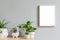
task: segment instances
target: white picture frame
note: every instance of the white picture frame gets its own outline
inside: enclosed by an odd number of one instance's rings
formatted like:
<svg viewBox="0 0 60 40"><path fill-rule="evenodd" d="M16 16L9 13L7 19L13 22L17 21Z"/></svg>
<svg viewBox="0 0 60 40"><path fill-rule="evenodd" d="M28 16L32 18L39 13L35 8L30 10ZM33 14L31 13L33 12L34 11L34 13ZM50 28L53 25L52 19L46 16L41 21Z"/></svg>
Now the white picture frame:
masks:
<svg viewBox="0 0 60 40"><path fill-rule="evenodd" d="M39 10L39 25L42 26L55 26L55 5L40 5Z"/></svg>

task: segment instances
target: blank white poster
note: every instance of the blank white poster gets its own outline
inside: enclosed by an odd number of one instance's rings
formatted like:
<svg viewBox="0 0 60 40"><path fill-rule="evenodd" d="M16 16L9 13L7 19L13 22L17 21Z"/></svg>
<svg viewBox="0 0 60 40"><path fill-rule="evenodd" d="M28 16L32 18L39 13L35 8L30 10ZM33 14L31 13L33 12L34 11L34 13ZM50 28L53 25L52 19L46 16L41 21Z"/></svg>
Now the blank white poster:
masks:
<svg viewBox="0 0 60 40"><path fill-rule="evenodd" d="M40 8L40 13L39 11L40 14L40 18L39 16L40 19L39 18L40 21L40 26L55 26L55 6L54 5L50 6L52 5L48 6L47 5L45 6L46 5L41 5Z"/></svg>

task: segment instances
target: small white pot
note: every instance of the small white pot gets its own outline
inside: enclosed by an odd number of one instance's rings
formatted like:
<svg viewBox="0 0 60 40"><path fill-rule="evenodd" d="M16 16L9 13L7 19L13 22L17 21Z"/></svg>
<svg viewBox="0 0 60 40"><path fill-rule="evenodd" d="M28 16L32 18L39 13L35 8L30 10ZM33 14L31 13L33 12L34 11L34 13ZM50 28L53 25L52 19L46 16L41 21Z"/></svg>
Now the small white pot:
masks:
<svg viewBox="0 0 60 40"><path fill-rule="evenodd" d="M25 38L28 40L30 39L30 35L25 35Z"/></svg>
<svg viewBox="0 0 60 40"><path fill-rule="evenodd" d="M31 32L30 34L30 38L34 38L35 36L35 32Z"/></svg>
<svg viewBox="0 0 60 40"><path fill-rule="evenodd" d="M2 33L0 33L0 35L3 39L3 37L7 37L8 36L8 32L7 28L0 28L0 31L2 31Z"/></svg>

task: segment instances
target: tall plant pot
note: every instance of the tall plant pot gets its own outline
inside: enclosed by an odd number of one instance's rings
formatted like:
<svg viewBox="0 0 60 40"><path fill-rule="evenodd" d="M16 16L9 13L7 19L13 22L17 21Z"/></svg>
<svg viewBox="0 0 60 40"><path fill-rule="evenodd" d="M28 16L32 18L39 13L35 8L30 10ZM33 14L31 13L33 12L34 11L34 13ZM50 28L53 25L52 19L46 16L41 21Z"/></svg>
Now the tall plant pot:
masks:
<svg viewBox="0 0 60 40"><path fill-rule="evenodd" d="M3 37L1 38L6 37L8 36L8 32L7 28L0 28L0 31L2 31L2 33L0 33L0 37Z"/></svg>

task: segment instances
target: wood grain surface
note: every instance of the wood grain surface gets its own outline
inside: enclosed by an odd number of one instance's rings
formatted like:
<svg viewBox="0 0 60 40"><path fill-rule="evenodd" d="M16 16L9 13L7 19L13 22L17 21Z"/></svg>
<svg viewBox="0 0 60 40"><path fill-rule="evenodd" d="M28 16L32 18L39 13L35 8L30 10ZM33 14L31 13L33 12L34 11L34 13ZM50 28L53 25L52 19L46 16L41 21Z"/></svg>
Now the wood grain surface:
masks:
<svg viewBox="0 0 60 40"><path fill-rule="evenodd" d="M0 38L0 40L34 40L34 38L27 39L22 37L16 38L9 37L7 38Z"/></svg>

